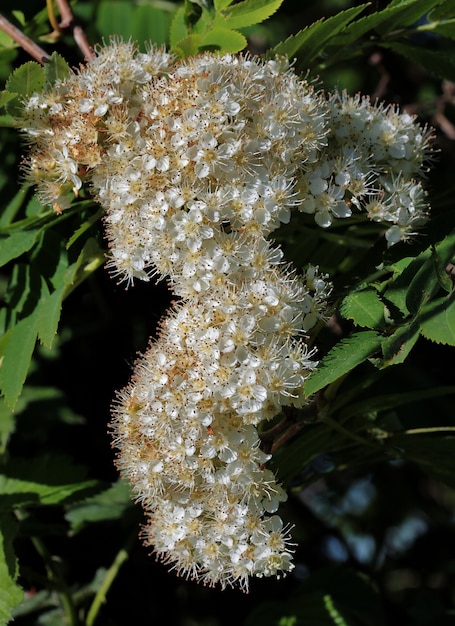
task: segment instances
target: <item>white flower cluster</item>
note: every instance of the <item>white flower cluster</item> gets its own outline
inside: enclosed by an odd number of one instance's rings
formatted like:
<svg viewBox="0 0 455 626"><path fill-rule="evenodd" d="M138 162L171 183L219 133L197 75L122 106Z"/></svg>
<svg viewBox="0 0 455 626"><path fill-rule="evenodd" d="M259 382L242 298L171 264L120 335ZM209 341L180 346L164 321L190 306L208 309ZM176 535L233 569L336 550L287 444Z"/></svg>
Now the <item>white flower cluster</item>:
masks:
<svg viewBox="0 0 455 626"><path fill-rule="evenodd" d="M263 421L277 416L285 405L302 406L304 379L315 366L303 337L323 316L330 286L314 267L299 277L283 263L282 252L266 238L296 210L315 214L316 223L326 228L334 219L351 216L352 208L388 225L386 236L390 244L406 236L424 214L423 191L411 176L420 169L428 143L426 135L409 116L371 105L364 99L323 95L293 73L282 58L264 62L252 58L206 54L181 62L159 49L140 55L130 43L113 42L77 73L25 101L22 126L33 146L28 164L29 175L44 200L60 211L68 206L68 192L78 193L83 183L89 183L106 211L105 224L111 251L109 263L115 274L129 283L134 279L167 278L179 301L162 322L159 337L137 363L131 384L118 395L112 424L120 471L128 478L147 515L145 542L179 573L212 584L248 586L249 577L272 575L292 569L289 532L275 513L285 494L265 465L271 456L261 450L257 426Z"/></svg>

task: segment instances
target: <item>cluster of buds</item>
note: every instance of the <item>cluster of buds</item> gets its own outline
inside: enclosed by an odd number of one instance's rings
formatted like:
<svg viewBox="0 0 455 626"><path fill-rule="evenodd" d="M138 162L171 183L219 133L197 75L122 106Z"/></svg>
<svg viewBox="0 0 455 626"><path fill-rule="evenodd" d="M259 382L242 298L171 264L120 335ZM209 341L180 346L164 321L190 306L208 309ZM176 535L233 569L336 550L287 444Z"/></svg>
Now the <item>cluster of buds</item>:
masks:
<svg viewBox="0 0 455 626"><path fill-rule="evenodd" d="M306 333L325 315L330 283L313 266L298 276L267 237L296 211L312 213L322 228L357 211L385 224L388 244L407 238L425 216L424 193L412 176L420 170L428 144L427 134L409 117L389 108L373 107L367 100L338 95L328 97L294 74L283 58L265 62L252 58L207 54L181 61L159 49L140 54L132 44L114 41L99 50L95 59L44 93L35 94L25 102L21 127L32 145L26 169L43 202L62 212L85 183L105 209L105 228L110 247L108 266L120 280L165 278L179 299L162 322L158 337L138 361L130 384L117 395L112 422L119 467L148 516L143 539L178 573L210 584L237 585L246 590L250 576L269 576L292 570L290 533L275 511L287 496L266 464L271 457L261 449L258 425L277 416L285 406L303 406L303 381L317 364L305 341Z"/></svg>

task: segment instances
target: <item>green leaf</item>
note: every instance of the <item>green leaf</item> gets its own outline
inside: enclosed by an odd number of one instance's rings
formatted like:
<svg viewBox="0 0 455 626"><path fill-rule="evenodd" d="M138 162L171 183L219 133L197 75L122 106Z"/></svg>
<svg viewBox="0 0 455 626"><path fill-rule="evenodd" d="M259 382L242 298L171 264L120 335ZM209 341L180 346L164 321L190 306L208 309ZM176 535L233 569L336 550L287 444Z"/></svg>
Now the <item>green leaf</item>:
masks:
<svg viewBox="0 0 455 626"><path fill-rule="evenodd" d="M216 48L222 53L235 53L241 51L246 47L247 43L245 36L235 30L231 30L226 28L215 27L202 37L198 47L203 50L207 48L211 49Z"/></svg>
<svg viewBox="0 0 455 626"><path fill-rule="evenodd" d="M420 327L418 321L414 319L409 323L397 328L393 334L382 341L382 349L384 361L380 367L386 367L404 362L417 341L420 334Z"/></svg>
<svg viewBox="0 0 455 626"><path fill-rule="evenodd" d="M444 437L427 434L403 434L395 435L386 440L388 447L392 449L396 447L399 457L418 464L429 474L443 481L452 487L455 486L455 437L444 436Z"/></svg>
<svg viewBox="0 0 455 626"><path fill-rule="evenodd" d="M53 52L48 61L44 66L45 79L48 86L52 86L56 81L65 79L71 74L71 70L68 64L65 59L56 52Z"/></svg>
<svg viewBox="0 0 455 626"><path fill-rule="evenodd" d="M429 11L441 2L441 0L392 0L385 10L383 11L384 15L387 19L381 22L381 27L377 29L382 33L388 33L398 28L413 25Z"/></svg>
<svg viewBox="0 0 455 626"><path fill-rule="evenodd" d="M231 5L234 1L235 0L214 0L214 5L216 10L219 11L220 11L226 8Z"/></svg>
<svg viewBox="0 0 455 626"><path fill-rule="evenodd" d="M226 28L237 29L261 23L278 10L284 0L246 0L229 6L229 9L220 14L217 14L215 18L215 24L222 23Z"/></svg>
<svg viewBox="0 0 455 626"><path fill-rule="evenodd" d="M330 350L328 354L324 357L319 366L310 376L305 383L304 387L306 396L309 396L348 373L378 351L381 343L381 336L377 333L373 331L362 331L354 334L347 338L343 339Z"/></svg>
<svg viewBox="0 0 455 626"><path fill-rule="evenodd" d="M298 33L290 37L276 46L270 51L269 56L278 55L286 56L291 59L301 50L300 58L302 65L308 65L323 49L326 43L337 34L362 11L369 5L364 4L357 7L353 7L347 10L341 12L325 20L323 18L315 22Z"/></svg>
<svg viewBox="0 0 455 626"><path fill-rule="evenodd" d="M14 409L26 378L37 337L38 315L38 309L35 309L33 313L19 321L16 325L9 329L0 339L0 387L7 403L10 408Z"/></svg>
<svg viewBox="0 0 455 626"><path fill-rule="evenodd" d="M22 97L32 95L33 93L42 91L45 81L45 75L44 68L35 62L31 61L22 65L13 72L6 83L6 91L12 94L14 94L15 98L6 103L6 109L8 113L14 116L19 114L21 110L21 101Z"/></svg>
<svg viewBox="0 0 455 626"><path fill-rule="evenodd" d="M384 306L376 290L372 287L367 287L362 289L355 291L344 298L340 310L342 315L347 319L353 320L359 326L366 327L372 329L377 329L384 323Z"/></svg>
<svg viewBox="0 0 455 626"><path fill-rule="evenodd" d="M14 71L7 81L6 84L6 91L24 96L30 95L34 93L42 90L45 82L45 71L43 67L36 62L31 61L22 65Z"/></svg>
<svg viewBox="0 0 455 626"><path fill-rule="evenodd" d="M455 0L443 0L434 8L428 12L428 21L431 22L435 21L446 20L454 17L455 13Z"/></svg>
<svg viewBox="0 0 455 626"><path fill-rule="evenodd" d="M176 53L185 58L191 56L198 54L200 46L201 39L201 35L197 34L192 34L181 40L176 43L173 49Z"/></svg>
<svg viewBox="0 0 455 626"><path fill-rule="evenodd" d="M71 502L88 496L102 489L106 484L96 480L84 480L87 471L82 466L75 466L73 460L64 456L44 455L31 459L20 459L16 458L4 467L0 479L0 511L4 511L33 504L52 505Z"/></svg>
<svg viewBox="0 0 455 626"><path fill-rule="evenodd" d="M0 624L8 624L12 618L12 610L22 602L23 598L23 591L16 583L18 572L17 561L12 548L12 543L16 534L16 524L13 518L8 514L0 514Z"/></svg>
<svg viewBox="0 0 455 626"><path fill-rule="evenodd" d="M35 244L39 238L41 232L41 228L15 232L5 236L5 235L0 234L0 267L12 260L20 256L31 249Z"/></svg>
<svg viewBox="0 0 455 626"><path fill-rule="evenodd" d="M9 438L14 431L15 427L15 418L14 414L8 406L3 398L0 398L0 456L5 453L6 448Z"/></svg>
<svg viewBox="0 0 455 626"><path fill-rule="evenodd" d="M134 4L128 1L116 0L103 0L99 3L96 15L96 27L100 34L107 39L114 35L119 35L128 40L132 37L131 27Z"/></svg>
<svg viewBox="0 0 455 626"><path fill-rule="evenodd" d="M185 21L185 7L181 6L176 12L172 21L170 29L170 45L171 49L174 49L178 43L187 37L188 33Z"/></svg>
<svg viewBox="0 0 455 626"><path fill-rule="evenodd" d="M437 52L423 48L418 45L414 45L410 43L381 42L380 45L397 53L413 62L420 65L433 75L444 78L455 82L455 58L446 51Z"/></svg>
<svg viewBox="0 0 455 626"><path fill-rule="evenodd" d="M148 4L141 4L135 8L131 22L131 29L135 37L139 42L146 41L150 41L155 45L159 46L168 43L169 35L169 30L172 18L171 11L162 9Z"/></svg>
<svg viewBox="0 0 455 626"><path fill-rule="evenodd" d="M431 249L426 251L417 257L416 261L428 257L412 278L406 297L406 305L408 309L412 314L416 314L423 305L426 304L441 287L446 289L446 283L442 281L451 281L445 272L446 265L454 258L455 252L455 237L453 232L441 242Z"/></svg>
<svg viewBox="0 0 455 626"><path fill-rule="evenodd" d="M426 338L436 343L455 346L455 292L449 296L434 300L424 307L419 315L420 329L421 334Z"/></svg>
<svg viewBox="0 0 455 626"><path fill-rule="evenodd" d="M5 106L10 100L12 100L17 97L17 94L9 92L5 90L0 93L0 108Z"/></svg>
<svg viewBox="0 0 455 626"><path fill-rule="evenodd" d="M418 402L424 400L448 395L455 394L455 387L451 386L444 386L442 387L434 387L418 391L414 390L407 392L393 393L385 393L375 396L368 397L367 399L348 405L339 414L339 420L357 415L370 413L372 411L383 411Z"/></svg>
<svg viewBox="0 0 455 626"><path fill-rule="evenodd" d="M129 485L124 481L120 480L104 491L90 498L71 506L65 517L70 522L72 531L76 533L83 529L87 524L102 521L118 519L124 514L125 510L131 507L132 503Z"/></svg>

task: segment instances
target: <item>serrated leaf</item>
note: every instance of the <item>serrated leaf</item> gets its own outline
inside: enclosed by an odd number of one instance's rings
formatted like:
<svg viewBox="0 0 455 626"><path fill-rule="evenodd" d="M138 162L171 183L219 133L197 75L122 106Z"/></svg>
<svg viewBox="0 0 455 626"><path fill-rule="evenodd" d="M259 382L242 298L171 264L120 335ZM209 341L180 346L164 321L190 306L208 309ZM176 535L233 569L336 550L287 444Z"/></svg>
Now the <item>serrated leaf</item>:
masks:
<svg viewBox="0 0 455 626"><path fill-rule="evenodd" d="M382 367L386 367L404 362L420 336L420 329L418 321L414 320L404 325L397 328L394 333L382 342L382 349L384 360Z"/></svg>
<svg viewBox="0 0 455 626"><path fill-rule="evenodd" d="M34 92L41 91L45 82L45 71L43 67L36 62L30 61L17 68L8 79L5 85L6 91L24 96L30 95Z"/></svg>
<svg viewBox="0 0 455 626"><path fill-rule="evenodd" d="M198 54L200 47L201 35L197 34L192 34L177 42L173 49L176 53L185 58L191 56Z"/></svg>
<svg viewBox="0 0 455 626"><path fill-rule="evenodd" d="M38 309L35 309L33 313L21 320L14 326L7 331L0 339L0 388L10 409L14 409L27 375L31 359L35 346L37 337L38 315Z"/></svg>
<svg viewBox="0 0 455 626"><path fill-rule="evenodd" d="M416 314L422 306L432 298L441 287L446 288L440 275L445 275L445 268L448 262L452 260L455 254L455 237L453 231L433 248L426 251L417 257L417 261L427 258L412 278L406 296L406 305L408 309L412 314Z"/></svg>
<svg viewBox="0 0 455 626"><path fill-rule="evenodd" d="M215 24L222 22L224 27L232 29L237 29L246 27L261 23L275 13L284 0L243 0L245 1L229 6L229 9L225 11L221 14L217 14L215 18Z"/></svg>
<svg viewBox="0 0 455 626"><path fill-rule="evenodd" d="M455 387L451 386L446 386L442 387L434 387L419 391L413 390L409 392L393 393L385 393L375 396L368 397L367 399L348 405L338 414L340 420L356 415L368 413L372 411L383 411L418 402L426 399L437 398L447 395L455 394Z"/></svg>
<svg viewBox="0 0 455 626"><path fill-rule="evenodd" d="M18 93L11 93L5 90L0 93L0 108L5 106L10 100L12 100L17 97Z"/></svg>
<svg viewBox="0 0 455 626"><path fill-rule="evenodd" d="M16 521L8 514L0 514L0 624L8 624L12 618L12 610L21 603L23 599L23 591L15 582L18 574L17 561L12 548L12 543L16 534Z"/></svg>
<svg viewBox="0 0 455 626"><path fill-rule="evenodd" d="M22 65L13 72L6 83L6 91L16 96L6 103L6 111L13 116L20 114L22 106L21 101L23 97L31 95L35 92L40 92L43 88L45 81L45 77L44 68L34 61L30 61Z"/></svg>
<svg viewBox="0 0 455 626"><path fill-rule="evenodd" d="M170 45L171 49L175 48L179 41L182 41L188 34L188 33L185 21L185 10L184 5L177 10L171 23L169 39L170 39Z"/></svg>
<svg viewBox="0 0 455 626"><path fill-rule="evenodd" d="M217 11L220 11L224 9L232 4L234 0L214 0L214 6Z"/></svg>
<svg viewBox="0 0 455 626"><path fill-rule="evenodd" d="M70 523L73 532L78 532L88 524L96 522L117 519L121 517L127 508L131 507L132 503L129 485L124 481L119 481L106 490L92 497L72 506L65 516Z"/></svg>
<svg viewBox="0 0 455 626"><path fill-rule="evenodd" d="M436 343L455 346L455 295L453 292L450 296L437 299L433 301L424 307L419 315L420 329L421 334L426 338Z"/></svg>
<svg viewBox="0 0 455 626"><path fill-rule="evenodd" d="M366 331L356 333L349 337L342 340L332 348L329 352L323 359L316 370L310 376L305 383L304 388L306 396L309 396L348 373L366 360L375 353L379 349L381 342L381 336L377 333L373 331Z"/></svg>
<svg viewBox="0 0 455 626"><path fill-rule="evenodd" d="M46 64L45 63L44 68L45 78L47 85L52 86L56 81L65 79L71 74L71 70L68 64L64 58L56 52L53 52Z"/></svg>
<svg viewBox="0 0 455 626"><path fill-rule="evenodd" d="M396 53L423 67L432 74L455 82L455 60L445 52L437 52L422 48L419 44L414 45L407 43L399 43L381 42L381 46L394 51Z"/></svg>
<svg viewBox="0 0 455 626"><path fill-rule="evenodd" d="M429 22L449 19L454 17L455 13L455 0L443 0L434 8L428 12L428 20Z"/></svg>
<svg viewBox="0 0 455 626"><path fill-rule="evenodd" d="M41 229L29 229L31 230L26 230L15 232L5 236L0 235L0 267L12 260L20 256L31 249L37 241L40 235Z"/></svg>
<svg viewBox="0 0 455 626"><path fill-rule="evenodd" d="M33 504L48 505L62 504L86 497L102 489L106 484L96 480L85 480L86 471L84 467L74 465L72 459L63 456L59 457L55 455L44 455L31 459L15 459L6 465L0 475L0 511L4 511Z"/></svg>
<svg viewBox="0 0 455 626"><path fill-rule="evenodd" d="M441 437L419 434L401 434L393 436L386 440L387 444L391 449L396 448L399 452L399 457L419 464L423 470L452 486L455 486L455 437Z"/></svg>
<svg viewBox="0 0 455 626"><path fill-rule="evenodd" d="M6 403L4 399L0 397L0 455L4 454L9 438L14 431L15 427L15 417L13 413Z"/></svg>
<svg viewBox="0 0 455 626"><path fill-rule="evenodd" d="M323 49L326 43L337 34L360 13L369 5L364 4L357 7L353 7L337 14L327 19L322 18L276 46L270 51L269 55L282 55L292 59L298 51L302 51L300 56L302 64L308 65Z"/></svg>
<svg viewBox="0 0 455 626"><path fill-rule="evenodd" d="M439 4L442 0L392 0L384 11L386 19L381 23L381 27L377 29L382 33L388 33L397 28L401 27L414 25L418 20L434 7Z"/></svg>
<svg viewBox="0 0 455 626"><path fill-rule="evenodd" d="M199 44L199 49L214 48L218 49L222 53L236 53L242 50L246 47L247 43L246 37L237 31L219 27L215 27L208 32L205 36L203 36Z"/></svg>
<svg viewBox="0 0 455 626"><path fill-rule="evenodd" d="M366 287L366 288L355 291L344 298L341 307L341 314L347 319L353 320L359 326L366 327L371 329L375 329L381 326L384 320L384 306L376 290L372 287Z"/></svg>

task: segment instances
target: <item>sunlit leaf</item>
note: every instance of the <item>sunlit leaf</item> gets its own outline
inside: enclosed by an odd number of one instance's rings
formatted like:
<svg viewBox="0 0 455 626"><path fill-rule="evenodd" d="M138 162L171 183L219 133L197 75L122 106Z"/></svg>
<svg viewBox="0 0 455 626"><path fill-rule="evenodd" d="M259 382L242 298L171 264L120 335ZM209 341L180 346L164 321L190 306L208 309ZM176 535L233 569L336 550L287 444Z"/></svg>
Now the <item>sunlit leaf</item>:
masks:
<svg viewBox="0 0 455 626"><path fill-rule="evenodd" d="M312 373L305 383L304 389L307 396L312 394L338 379L348 373L375 353L381 345L381 338L379 334L373 331L365 331L356 333L349 337L342 340L333 347L323 359L316 370Z"/></svg>
<svg viewBox="0 0 455 626"><path fill-rule="evenodd" d="M246 47L247 43L245 36L235 30L231 30L226 28L214 27L201 39L199 46L201 49L208 48L214 48L218 49L223 53L235 53L241 51Z"/></svg>
<svg viewBox="0 0 455 626"><path fill-rule="evenodd" d="M277 11L284 0L246 0L229 6L222 14L219 19L226 28L235 29L242 28L261 23Z"/></svg>
<svg viewBox="0 0 455 626"><path fill-rule="evenodd" d="M359 326L375 329L381 326L384 320L384 306L376 290L372 287L367 287L353 292L344 298L340 310L342 315L347 319L354 321Z"/></svg>
<svg viewBox="0 0 455 626"><path fill-rule="evenodd" d="M322 18L276 46L269 54L286 56L292 58L298 53L300 53L301 63L306 65L322 51L326 43L339 32L360 13L366 8L367 4L363 4L358 7L353 7L337 14L327 19Z"/></svg>
<svg viewBox="0 0 455 626"><path fill-rule="evenodd" d="M72 506L66 514L66 518L71 524L73 532L78 532L88 524L90 523L120 518L127 508L131 508L132 504L129 484L123 481L118 481L106 490L92 497Z"/></svg>
<svg viewBox="0 0 455 626"><path fill-rule="evenodd" d="M423 308L419 317L421 335L434 342L447 345L455 346L455 301L454 292L448 297L441 298L434 300Z"/></svg>

